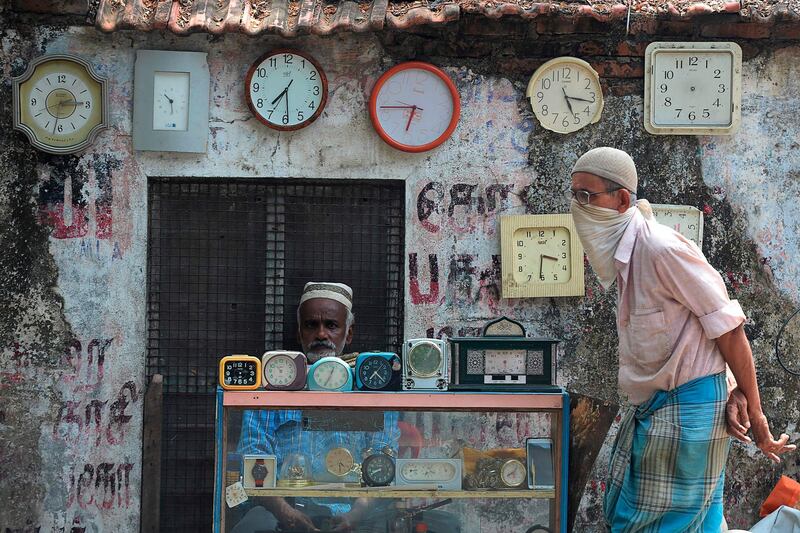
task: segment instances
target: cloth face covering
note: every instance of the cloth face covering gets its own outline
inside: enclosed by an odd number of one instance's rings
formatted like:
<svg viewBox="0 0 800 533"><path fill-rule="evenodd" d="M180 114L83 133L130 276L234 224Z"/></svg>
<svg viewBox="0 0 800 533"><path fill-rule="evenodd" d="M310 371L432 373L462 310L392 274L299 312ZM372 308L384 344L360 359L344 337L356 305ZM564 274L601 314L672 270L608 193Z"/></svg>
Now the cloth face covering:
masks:
<svg viewBox="0 0 800 533"><path fill-rule="evenodd" d="M604 289L608 289L616 278L617 271L615 267L614 257L616 249L630 222L639 210L635 206L620 214L617 210L590 205L581 205L574 198L570 205L570 210L573 217L578 235L591 265L598 277Z"/></svg>

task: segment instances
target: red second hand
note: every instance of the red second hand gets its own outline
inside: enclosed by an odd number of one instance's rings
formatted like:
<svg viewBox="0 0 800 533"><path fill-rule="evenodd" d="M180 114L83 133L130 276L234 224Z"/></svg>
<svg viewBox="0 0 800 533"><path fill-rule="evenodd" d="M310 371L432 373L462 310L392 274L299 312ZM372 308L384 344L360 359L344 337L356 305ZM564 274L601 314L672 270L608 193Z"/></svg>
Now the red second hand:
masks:
<svg viewBox="0 0 800 533"><path fill-rule="evenodd" d="M409 128L417 107L415 104L413 107L412 105L412 110L408 120L407 125L405 129L405 131L408 131Z"/></svg>

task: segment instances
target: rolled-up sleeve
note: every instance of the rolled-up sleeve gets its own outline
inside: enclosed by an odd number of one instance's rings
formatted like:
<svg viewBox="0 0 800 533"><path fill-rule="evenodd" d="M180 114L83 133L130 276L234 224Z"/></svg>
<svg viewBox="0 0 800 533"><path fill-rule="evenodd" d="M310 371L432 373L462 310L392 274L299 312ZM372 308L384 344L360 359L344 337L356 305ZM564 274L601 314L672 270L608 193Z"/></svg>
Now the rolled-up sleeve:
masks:
<svg viewBox="0 0 800 533"><path fill-rule="evenodd" d="M736 328L747 319L737 300L730 300L722 278L697 249L687 244L667 246L657 256L656 271L663 288L674 299L686 307L698 318L706 336L710 339L715 339Z"/></svg>

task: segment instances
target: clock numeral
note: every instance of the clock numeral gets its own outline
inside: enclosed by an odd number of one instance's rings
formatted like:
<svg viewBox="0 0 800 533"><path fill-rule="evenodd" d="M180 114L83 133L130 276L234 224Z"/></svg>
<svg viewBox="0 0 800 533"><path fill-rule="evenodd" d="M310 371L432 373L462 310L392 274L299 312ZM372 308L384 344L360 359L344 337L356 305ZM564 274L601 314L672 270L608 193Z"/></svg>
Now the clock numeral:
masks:
<svg viewBox="0 0 800 533"><path fill-rule="evenodd" d="M561 122L562 127L566 128L570 126L569 121L566 114L562 120L562 124Z"/></svg>
<svg viewBox="0 0 800 533"><path fill-rule="evenodd" d="M260 109L261 108L263 107L263 99L258 98L256 102L256 107Z"/></svg>
<svg viewBox="0 0 800 533"><path fill-rule="evenodd" d="M549 112L548 107L547 105L543 105L541 109L541 112L543 116L547 116Z"/></svg>
<svg viewBox="0 0 800 533"><path fill-rule="evenodd" d="M670 80L674 78L674 71L668 70L664 72L664 78L668 80Z"/></svg>
<svg viewBox="0 0 800 533"><path fill-rule="evenodd" d="M587 118L590 114L590 107L587 105L584 110L584 112L587 116Z"/></svg>
<svg viewBox="0 0 800 533"><path fill-rule="evenodd" d="M697 66L698 64L698 57L689 57L688 60L690 68L692 66Z"/></svg>
<svg viewBox="0 0 800 533"><path fill-rule="evenodd" d="M536 97L537 95L538 101L540 104L544 97L544 93L540 91L538 91Z"/></svg>
<svg viewBox="0 0 800 533"><path fill-rule="evenodd" d="M561 244L562 248L564 245L565 247L567 243L565 239L562 239Z"/></svg>
<svg viewBox="0 0 800 533"><path fill-rule="evenodd" d="M304 115L302 111L298 111L297 114L297 120L302 122L304 119Z"/></svg>
<svg viewBox="0 0 800 533"><path fill-rule="evenodd" d="M320 94L320 87L318 86L314 86L313 89L313 93L315 96Z"/></svg>
<svg viewBox="0 0 800 533"><path fill-rule="evenodd" d="M543 231L539 231L538 234L539 237L542 238L545 236L545 232Z"/></svg>
<svg viewBox="0 0 800 533"><path fill-rule="evenodd" d="M309 108L309 109L313 110L315 109L315 105L313 101L311 101L308 106Z"/></svg>
<svg viewBox="0 0 800 533"><path fill-rule="evenodd" d="M668 88L668 85L666 84L661 84L659 88L659 89L662 94L667 92Z"/></svg>
<svg viewBox="0 0 800 533"><path fill-rule="evenodd" d="M267 75L266 69L262 67L256 70L256 73L257 77L261 78L265 78Z"/></svg>
<svg viewBox="0 0 800 533"><path fill-rule="evenodd" d="M555 124L559 115L559 113L554 113L554 116L552 124Z"/></svg>
<svg viewBox="0 0 800 533"><path fill-rule="evenodd" d="M87 109L91 109L91 102L87 100L86 102L85 100L85 108Z"/></svg>
<svg viewBox="0 0 800 533"><path fill-rule="evenodd" d="M579 125L581 122L581 120L578 114L573 114L574 122L575 125Z"/></svg>
<svg viewBox="0 0 800 533"><path fill-rule="evenodd" d="M682 108L676 108L676 118L680 118L680 115L682 111Z"/></svg>
<svg viewBox="0 0 800 533"><path fill-rule="evenodd" d="M723 84L719 84L718 94L719 93L725 93L726 89L726 86Z"/></svg>
<svg viewBox="0 0 800 533"><path fill-rule="evenodd" d="M518 272L523 272L523 267L521 266L518 267Z"/></svg>
<svg viewBox="0 0 800 533"><path fill-rule="evenodd" d="M57 83L65 83L66 81L66 76L64 75L58 75L57 78Z"/></svg>
<svg viewBox="0 0 800 533"><path fill-rule="evenodd" d="M682 69L684 65L684 63L682 59L676 59L675 66L676 69Z"/></svg>
<svg viewBox="0 0 800 533"><path fill-rule="evenodd" d="M293 55L291 54L284 54L284 59L285 65L291 65L293 61Z"/></svg>
<svg viewBox="0 0 800 533"><path fill-rule="evenodd" d="M715 69L714 72L714 78L716 79L720 79L721 77L721 69Z"/></svg>
<svg viewBox="0 0 800 533"><path fill-rule="evenodd" d="M254 92L258 92L260 90L260 86L259 83L253 83L252 88L252 89Z"/></svg>
<svg viewBox="0 0 800 533"><path fill-rule="evenodd" d="M517 241L517 246L520 247L524 247L524 241L520 240Z"/></svg>
<svg viewBox="0 0 800 533"><path fill-rule="evenodd" d="M288 114L284 114L282 118L282 123L285 125L289 123L289 116Z"/></svg>
<svg viewBox="0 0 800 533"><path fill-rule="evenodd" d="M719 108L721 106L719 97L718 99L716 99L713 105Z"/></svg>
<svg viewBox="0 0 800 533"><path fill-rule="evenodd" d="M269 66L275 68L277 68L277 59L276 57L272 57L269 61Z"/></svg>
<svg viewBox="0 0 800 533"><path fill-rule="evenodd" d="M545 280L545 276L542 274L540 274L539 278L542 282L543 281Z"/></svg>
<svg viewBox="0 0 800 533"><path fill-rule="evenodd" d="M310 74L308 79L313 81L317 79L317 73L316 71L312 71Z"/></svg>
<svg viewBox="0 0 800 533"><path fill-rule="evenodd" d="M690 121L694 121L696 118L696 114L694 111L690 111L687 116Z"/></svg>
<svg viewBox="0 0 800 533"><path fill-rule="evenodd" d="M670 97L666 97L664 103L665 107L670 107L672 104L671 99Z"/></svg>
<svg viewBox="0 0 800 533"><path fill-rule="evenodd" d="M566 259L567 255L566 252L562 252L561 257L563 258L561 259Z"/></svg>
<svg viewBox="0 0 800 533"><path fill-rule="evenodd" d="M37 102L36 98L32 98L30 102L31 102L30 104L31 106L35 106L37 103Z"/></svg>
<svg viewBox="0 0 800 533"><path fill-rule="evenodd" d="M594 103L596 99L596 94L593 92L588 93L590 94L592 99L590 103Z"/></svg>
<svg viewBox="0 0 800 533"><path fill-rule="evenodd" d="M57 130L59 133L63 132L63 125L61 124L59 124L57 128Z"/></svg>
<svg viewBox="0 0 800 533"><path fill-rule="evenodd" d="M703 118L710 118L710 111L708 108L704 108L702 114Z"/></svg>
<svg viewBox="0 0 800 533"><path fill-rule="evenodd" d="M275 110L273 109L271 110L266 111L268 112L268 119L272 119L271 118Z"/></svg>
<svg viewBox="0 0 800 533"><path fill-rule="evenodd" d="M557 274L553 274L553 278L554 280L558 280L558 276Z"/></svg>
<svg viewBox="0 0 800 533"><path fill-rule="evenodd" d="M562 70L562 75L563 81L567 82L571 82L571 69L568 67L564 67Z"/></svg>
<svg viewBox="0 0 800 533"><path fill-rule="evenodd" d="M551 80L548 78L544 78L542 81L542 89L545 90L549 90L551 86Z"/></svg>
<svg viewBox="0 0 800 533"><path fill-rule="evenodd" d="M567 271L567 266L565 265L563 265L562 268L563 271Z"/></svg>
<svg viewBox="0 0 800 533"><path fill-rule="evenodd" d="M532 232L528 231L527 233L526 231L526 236L527 238L531 238L532 236Z"/></svg>
<svg viewBox="0 0 800 533"><path fill-rule="evenodd" d="M518 259L521 260L523 259L523 254L519 253L521 254L518 254Z"/></svg>
<svg viewBox="0 0 800 533"><path fill-rule="evenodd" d="M587 90L591 88L591 79L587 79L585 90Z"/></svg>

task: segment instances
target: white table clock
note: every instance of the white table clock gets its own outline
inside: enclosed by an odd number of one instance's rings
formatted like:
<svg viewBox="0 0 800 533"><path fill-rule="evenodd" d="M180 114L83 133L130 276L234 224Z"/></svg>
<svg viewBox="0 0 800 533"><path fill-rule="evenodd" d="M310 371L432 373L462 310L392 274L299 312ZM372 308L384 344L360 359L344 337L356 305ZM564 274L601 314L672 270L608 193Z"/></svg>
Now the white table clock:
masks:
<svg viewBox="0 0 800 533"><path fill-rule="evenodd" d="M651 204L654 216L658 222L671 228L696 244L702 249L703 231L703 213L695 207L686 205Z"/></svg>
<svg viewBox="0 0 800 533"><path fill-rule="evenodd" d="M585 291L583 249L577 234L572 216L568 214L549 214L547 215L514 215L501 217L501 250L502 298L570 296L583 296Z"/></svg>
<svg viewBox="0 0 800 533"><path fill-rule="evenodd" d="M646 48L645 59L644 127L650 133L660 135L731 135L738 129L741 118L741 93L742 53L738 44L731 42L653 42Z"/></svg>
<svg viewBox="0 0 800 533"><path fill-rule="evenodd" d="M146 151L206 152L208 139L209 95L210 78L205 52L189 52L138 50L135 65L133 135L134 149Z"/></svg>

